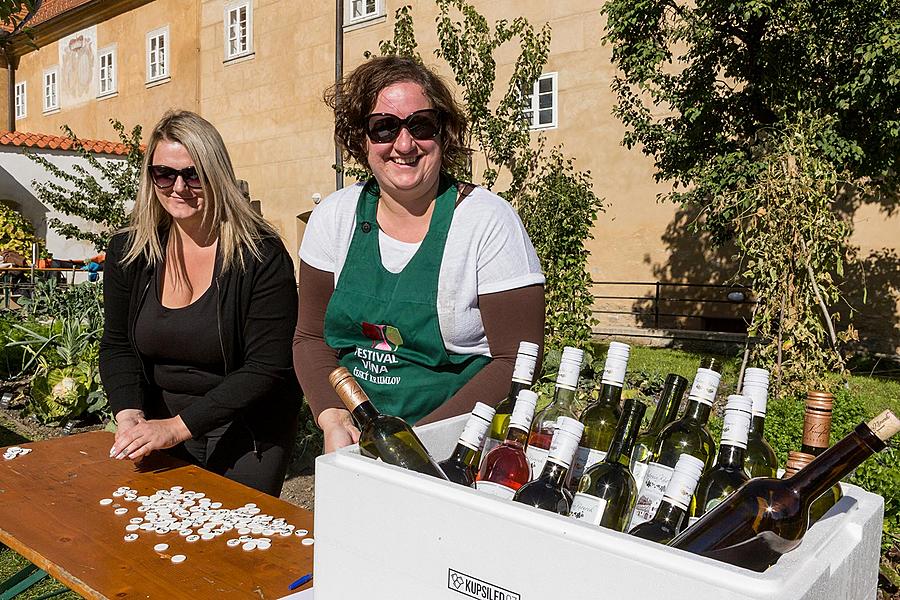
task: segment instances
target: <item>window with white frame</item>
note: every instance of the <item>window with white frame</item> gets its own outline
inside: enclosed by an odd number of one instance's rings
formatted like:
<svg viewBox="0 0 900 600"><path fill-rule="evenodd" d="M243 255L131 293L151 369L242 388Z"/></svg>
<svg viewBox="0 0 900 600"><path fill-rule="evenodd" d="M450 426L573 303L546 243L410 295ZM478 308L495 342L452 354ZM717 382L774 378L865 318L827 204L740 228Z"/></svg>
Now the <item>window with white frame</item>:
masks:
<svg viewBox="0 0 900 600"><path fill-rule="evenodd" d="M252 16L252 0L234 0L225 4L225 60L246 56L253 53Z"/></svg>
<svg viewBox="0 0 900 600"><path fill-rule="evenodd" d="M168 26L152 31L147 34L147 64L146 66L148 83L163 80L169 77L169 30Z"/></svg>
<svg viewBox="0 0 900 600"><path fill-rule="evenodd" d="M15 84L15 97L14 101L15 105L15 119L24 119L27 115L27 95L26 82L24 81Z"/></svg>
<svg viewBox="0 0 900 600"><path fill-rule="evenodd" d="M535 83L530 94L524 93L523 114L531 129L538 129L555 128L558 124L557 79L557 73L542 74Z"/></svg>
<svg viewBox="0 0 900 600"><path fill-rule="evenodd" d="M58 67L54 67L45 71L43 75L43 111L46 112L59 109L59 92L58 88L59 72Z"/></svg>
<svg viewBox="0 0 900 600"><path fill-rule="evenodd" d="M383 0L346 0L345 11L345 22L349 25L378 17L384 14L384 7Z"/></svg>
<svg viewBox="0 0 900 600"><path fill-rule="evenodd" d="M113 94L117 91L117 77L116 54L116 48L114 47L105 48L100 51L98 63L99 67L98 76L98 96L101 97Z"/></svg>

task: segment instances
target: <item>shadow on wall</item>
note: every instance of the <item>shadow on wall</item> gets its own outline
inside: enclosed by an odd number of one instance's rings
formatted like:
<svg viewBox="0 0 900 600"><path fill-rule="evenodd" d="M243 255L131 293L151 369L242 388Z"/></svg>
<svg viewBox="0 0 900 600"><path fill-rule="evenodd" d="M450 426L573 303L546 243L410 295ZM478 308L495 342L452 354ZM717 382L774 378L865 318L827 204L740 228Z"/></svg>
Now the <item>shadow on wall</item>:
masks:
<svg viewBox="0 0 900 600"><path fill-rule="evenodd" d="M663 264L652 264L652 274L660 283L657 319L656 290L633 302L632 309L641 326L659 328L744 333L752 311L751 296L738 277L737 251L732 243L721 245L714 244L709 233L704 231L693 231L693 226L701 215L696 207L686 206L679 209L661 237L667 250L668 260ZM686 287L666 284L693 284ZM644 263L651 264L648 255Z"/></svg>

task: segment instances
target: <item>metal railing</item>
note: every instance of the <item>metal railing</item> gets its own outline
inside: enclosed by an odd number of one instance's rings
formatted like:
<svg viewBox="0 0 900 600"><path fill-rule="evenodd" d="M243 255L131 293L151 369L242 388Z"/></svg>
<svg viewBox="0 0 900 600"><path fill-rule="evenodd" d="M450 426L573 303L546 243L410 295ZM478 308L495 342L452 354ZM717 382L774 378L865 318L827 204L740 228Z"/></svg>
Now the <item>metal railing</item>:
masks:
<svg viewBox="0 0 900 600"><path fill-rule="evenodd" d="M592 281L593 287L623 287L630 288L641 287L648 291L642 295L630 294L594 294L595 307L593 314L628 315L643 323L651 322L655 329L660 328L662 318L671 319L676 323L680 320L697 319L703 320L720 319L748 319L756 302L752 297L752 291L746 286L738 285L683 283L656 281ZM596 308L596 304L615 304L615 301L630 302L628 309ZM677 307L685 307L680 312ZM685 292L679 295L676 291Z"/></svg>

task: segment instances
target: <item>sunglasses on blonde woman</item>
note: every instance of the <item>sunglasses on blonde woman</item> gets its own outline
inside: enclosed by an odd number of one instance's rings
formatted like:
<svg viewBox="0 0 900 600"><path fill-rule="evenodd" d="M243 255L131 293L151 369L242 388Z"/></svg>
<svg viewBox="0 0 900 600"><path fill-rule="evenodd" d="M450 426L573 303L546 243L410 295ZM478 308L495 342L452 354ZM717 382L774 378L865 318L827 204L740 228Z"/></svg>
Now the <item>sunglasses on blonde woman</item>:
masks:
<svg viewBox="0 0 900 600"><path fill-rule="evenodd" d="M189 167L179 170L163 165L150 165L149 170L153 183L160 188L170 188L174 186L178 178L181 177L185 185L190 188L197 190L202 188L202 183L199 174L194 166Z"/></svg>
<svg viewBox="0 0 900 600"><path fill-rule="evenodd" d="M366 117L366 134L372 143L391 143L399 136L401 129L405 127L413 138L421 141L430 140L438 136L441 132L440 112L436 109L423 109L412 113L404 119L390 113L372 113Z"/></svg>

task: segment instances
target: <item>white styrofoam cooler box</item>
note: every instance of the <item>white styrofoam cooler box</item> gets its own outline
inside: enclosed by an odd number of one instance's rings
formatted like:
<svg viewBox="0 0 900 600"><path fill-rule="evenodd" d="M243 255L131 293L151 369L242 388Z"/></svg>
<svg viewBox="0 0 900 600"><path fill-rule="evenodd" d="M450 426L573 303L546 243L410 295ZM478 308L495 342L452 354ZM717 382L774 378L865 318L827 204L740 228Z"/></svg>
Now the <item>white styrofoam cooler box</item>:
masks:
<svg viewBox="0 0 900 600"><path fill-rule="evenodd" d="M344 600L359 596L371 600L461 600L466 597L484 600L762 600L872 600L876 594L883 508L883 498L851 485L844 485L844 498L807 533L801 545L764 573L758 573L508 501L361 456L355 446L317 458L315 486L315 588L317 600ZM420 437L438 461L450 455L467 417L463 416L417 428Z"/></svg>

